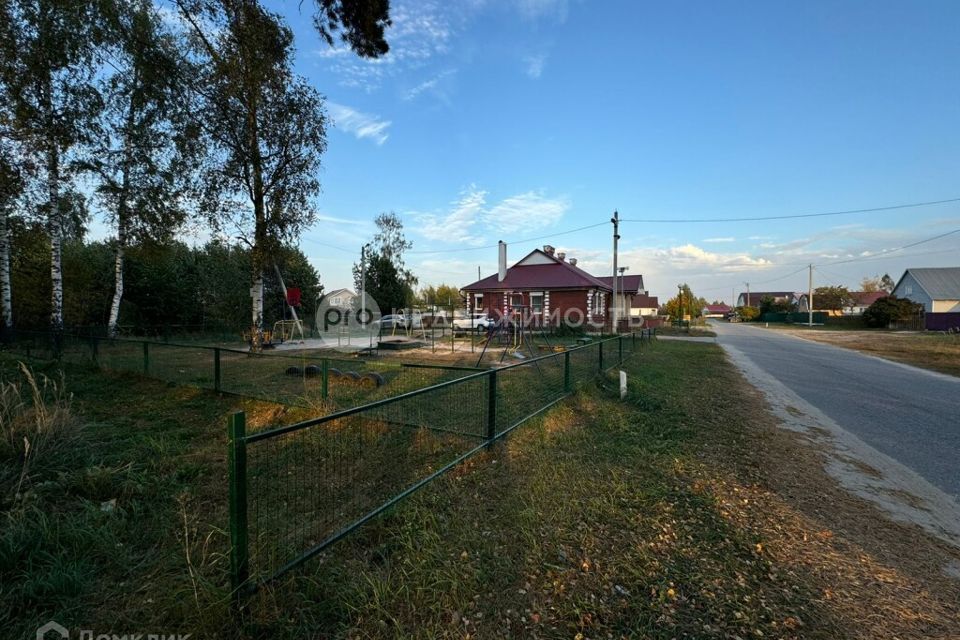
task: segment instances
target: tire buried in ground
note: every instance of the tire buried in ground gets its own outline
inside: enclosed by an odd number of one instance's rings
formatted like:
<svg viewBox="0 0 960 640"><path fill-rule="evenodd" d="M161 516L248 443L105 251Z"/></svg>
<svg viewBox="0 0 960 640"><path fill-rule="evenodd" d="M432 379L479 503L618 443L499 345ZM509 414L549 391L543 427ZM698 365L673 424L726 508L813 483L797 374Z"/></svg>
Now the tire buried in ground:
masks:
<svg viewBox="0 0 960 640"><path fill-rule="evenodd" d="M379 372L368 372L362 376L361 383L365 388L376 388L385 384L385 379Z"/></svg>

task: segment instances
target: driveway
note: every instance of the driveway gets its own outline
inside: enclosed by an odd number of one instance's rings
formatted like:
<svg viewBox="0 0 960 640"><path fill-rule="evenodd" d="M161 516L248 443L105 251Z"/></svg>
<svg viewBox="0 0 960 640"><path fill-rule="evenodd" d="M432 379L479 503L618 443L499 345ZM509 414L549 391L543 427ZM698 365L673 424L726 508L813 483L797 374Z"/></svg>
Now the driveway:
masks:
<svg viewBox="0 0 960 640"><path fill-rule="evenodd" d="M960 379L878 359L849 350L809 341L755 326L714 322L711 327L718 333L717 340L742 367L752 370L755 384L769 378L772 384L778 383L820 412L841 428L876 450L906 467L957 502L960 502Z"/></svg>

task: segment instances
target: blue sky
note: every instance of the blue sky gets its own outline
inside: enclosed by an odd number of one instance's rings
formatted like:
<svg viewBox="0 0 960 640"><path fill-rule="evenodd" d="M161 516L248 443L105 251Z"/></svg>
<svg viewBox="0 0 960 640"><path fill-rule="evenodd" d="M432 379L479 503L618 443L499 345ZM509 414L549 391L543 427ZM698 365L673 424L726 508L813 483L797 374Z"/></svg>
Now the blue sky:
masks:
<svg viewBox="0 0 960 640"><path fill-rule="evenodd" d="M960 198L960 4L954 1L704 2L593 2L569 0L393 0L389 56L370 62L321 42L308 22L311 4L277 3L297 36L297 69L326 96L332 122L322 176L321 219L300 241L328 289L352 285L350 269L380 210L398 212L415 247L406 260L424 284L464 284L495 271L497 239L508 241L511 262L548 241L597 275L610 272L612 228L606 222L615 208L626 219L730 218L814 213ZM960 265L960 233L885 256L875 254L960 228L960 202L884 212L781 221L722 223L623 223L621 264L644 276L651 293L668 296L684 281L704 297L727 299L748 280L753 290L806 289L806 270L783 278L809 261L819 265L815 283L857 285L862 277L887 272L897 279L905 267ZM601 226L576 233L551 235L592 224Z"/></svg>

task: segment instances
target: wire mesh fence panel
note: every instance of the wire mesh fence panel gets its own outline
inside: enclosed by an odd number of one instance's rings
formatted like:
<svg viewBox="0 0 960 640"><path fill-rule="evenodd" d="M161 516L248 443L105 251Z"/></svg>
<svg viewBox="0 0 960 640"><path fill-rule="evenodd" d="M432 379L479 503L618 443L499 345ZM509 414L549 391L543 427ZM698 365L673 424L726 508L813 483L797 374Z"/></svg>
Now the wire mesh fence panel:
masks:
<svg viewBox="0 0 960 640"><path fill-rule="evenodd" d="M97 343L97 364L104 370L119 372L144 373L145 369L144 348L142 342L108 339L99 339ZM149 350L146 357L149 358Z"/></svg>
<svg viewBox="0 0 960 640"><path fill-rule="evenodd" d="M514 365L497 371L497 434L521 422L566 395L565 384L565 361L564 354L557 354L536 359L528 363Z"/></svg>
<svg viewBox="0 0 960 640"><path fill-rule="evenodd" d="M143 373L147 376L172 383L210 389L214 387L214 367L213 350L204 346L193 347L163 343L149 342L145 348Z"/></svg>
<svg viewBox="0 0 960 640"><path fill-rule="evenodd" d="M594 344L589 344L570 350L571 372L571 376L575 381L580 382L593 378L599 372L599 364L598 347Z"/></svg>
<svg viewBox="0 0 960 640"><path fill-rule="evenodd" d="M269 577L308 555L367 515L476 447L480 443L486 416L484 411L485 381L482 376L420 395L404 396L342 416L323 419L309 426L251 442L247 448L248 508L251 568L253 578ZM452 404L457 405L457 412L444 411Z"/></svg>

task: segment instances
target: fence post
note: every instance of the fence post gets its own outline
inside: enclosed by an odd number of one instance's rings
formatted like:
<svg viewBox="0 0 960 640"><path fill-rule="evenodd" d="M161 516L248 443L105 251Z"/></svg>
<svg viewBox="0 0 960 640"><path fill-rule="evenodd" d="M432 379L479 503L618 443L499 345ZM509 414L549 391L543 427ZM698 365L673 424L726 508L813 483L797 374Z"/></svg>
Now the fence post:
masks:
<svg viewBox="0 0 960 640"><path fill-rule="evenodd" d="M329 362L329 358L323 358L321 365L321 372L322 376L321 383L321 398L326 400L328 396L328 382Z"/></svg>
<svg viewBox="0 0 960 640"><path fill-rule="evenodd" d="M143 343L143 370L145 375L149 375L149 342L145 341Z"/></svg>
<svg viewBox="0 0 960 640"><path fill-rule="evenodd" d="M492 445L493 441L496 436L497 418L497 373L493 369L488 375L488 391L487 424L487 438L488 448Z"/></svg>
<svg viewBox="0 0 960 640"><path fill-rule="evenodd" d="M564 353L564 391L568 393L571 391L571 364L570 351L566 350Z"/></svg>
<svg viewBox="0 0 960 640"><path fill-rule="evenodd" d="M604 368L603 363L603 340L598 341L598 351L599 355L598 359L599 365L599 371L603 371Z"/></svg>
<svg viewBox="0 0 960 640"><path fill-rule="evenodd" d="M229 498L230 556L230 576L234 602L239 605L242 599L242 589L249 577L248 534L246 466L245 413L239 410L228 417L228 452Z"/></svg>
<svg viewBox="0 0 960 640"><path fill-rule="evenodd" d="M214 349L214 388L216 392L221 392L221 353L220 348L216 347Z"/></svg>

